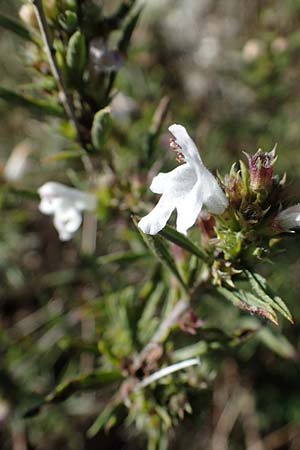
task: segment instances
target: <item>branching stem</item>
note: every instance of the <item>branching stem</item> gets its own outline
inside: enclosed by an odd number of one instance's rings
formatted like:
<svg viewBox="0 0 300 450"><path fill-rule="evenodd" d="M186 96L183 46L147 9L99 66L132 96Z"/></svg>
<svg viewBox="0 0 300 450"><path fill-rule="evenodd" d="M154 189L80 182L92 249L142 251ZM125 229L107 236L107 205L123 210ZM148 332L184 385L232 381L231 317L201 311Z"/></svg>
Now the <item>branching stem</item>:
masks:
<svg viewBox="0 0 300 450"><path fill-rule="evenodd" d="M57 83L60 93L60 98L64 106L66 112L71 122L75 129L78 141L83 148L84 148L81 136L80 129L76 116L73 103L73 99L69 93L61 72L56 59L55 50L52 44L49 29L42 2L42 0L30 0L34 7L42 38L45 50L50 66L51 71ZM93 167L89 157L86 154L82 156L82 161L86 171L92 175Z"/></svg>

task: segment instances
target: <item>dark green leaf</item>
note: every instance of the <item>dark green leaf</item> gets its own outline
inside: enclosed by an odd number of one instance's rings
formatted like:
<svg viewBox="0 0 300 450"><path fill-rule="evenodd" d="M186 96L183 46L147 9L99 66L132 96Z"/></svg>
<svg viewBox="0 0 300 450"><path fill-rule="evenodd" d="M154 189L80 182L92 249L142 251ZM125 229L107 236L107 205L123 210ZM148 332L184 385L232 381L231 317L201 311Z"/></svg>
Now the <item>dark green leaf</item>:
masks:
<svg viewBox="0 0 300 450"><path fill-rule="evenodd" d="M0 98L1 98L14 106L19 106L27 108L34 113L39 115L44 114L59 117L64 117L64 110L60 105L43 100L39 100L35 98L24 96L6 88L0 87Z"/></svg>
<svg viewBox="0 0 300 450"><path fill-rule="evenodd" d="M128 49L131 39L133 33L139 19L140 15L142 11L142 7L136 13L132 15L125 26L122 34L118 44L118 50L122 53L126 53ZM109 77L108 84L106 91L106 98L108 98L113 87L117 74L116 72L112 72Z"/></svg>
<svg viewBox="0 0 300 450"><path fill-rule="evenodd" d="M266 303L262 300L250 292L243 290L232 289L232 290L222 287L218 287L217 290L220 294L232 303L239 308L244 310L252 314L265 318L269 320L274 324L278 325L278 321L277 316L274 310L270 304Z"/></svg>
<svg viewBox="0 0 300 450"><path fill-rule="evenodd" d="M132 216L133 221L146 245L150 248L154 255L170 270L179 282L186 291L188 289L178 270L174 261L170 253L167 245L167 241L160 235L149 235L145 234L139 229L138 224L138 219L136 216Z"/></svg>
<svg viewBox="0 0 300 450"><path fill-rule="evenodd" d="M80 31L76 31L71 37L68 43L66 58L67 65L70 71L70 77L75 81L80 81L87 61L87 55L85 37Z"/></svg>
<svg viewBox="0 0 300 450"><path fill-rule="evenodd" d="M44 399L39 405L32 409L28 411L25 415L27 417L31 417L39 413L42 406L55 403L64 401L72 395L78 392L94 389L98 389L108 384L121 380L123 378L119 372L113 372L95 371L95 372L88 374L78 376L68 381L62 383L56 387L54 391L47 395Z"/></svg>
<svg viewBox="0 0 300 450"><path fill-rule="evenodd" d="M181 233L180 233L173 228L167 225L159 234L164 237L164 238L186 250L203 260L207 259L207 255L204 250L198 247L191 241L185 236Z"/></svg>
<svg viewBox="0 0 300 450"><path fill-rule="evenodd" d="M124 29L121 37L119 41L118 48L120 52L125 53L127 52L131 39L133 33L135 29L143 8L139 8L136 13L131 16L126 25Z"/></svg>
<svg viewBox="0 0 300 450"><path fill-rule="evenodd" d="M148 253L123 252L116 252L111 254L100 256L102 257L97 258L97 262L102 265L102 264L119 263L123 263L134 262L138 260L143 259L148 257Z"/></svg>
<svg viewBox="0 0 300 450"><path fill-rule="evenodd" d="M247 269L246 273L252 288L262 301L269 305L281 314L288 320L293 324L293 320L289 310L281 298L273 292L271 288L268 285L266 279L257 273L253 273L248 270Z"/></svg>
<svg viewBox="0 0 300 450"><path fill-rule="evenodd" d="M96 113L93 120L93 123L91 132L92 142L95 149L100 151L102 150L107 138L111 128L111 116L109 108L104 108Z"/></svg>

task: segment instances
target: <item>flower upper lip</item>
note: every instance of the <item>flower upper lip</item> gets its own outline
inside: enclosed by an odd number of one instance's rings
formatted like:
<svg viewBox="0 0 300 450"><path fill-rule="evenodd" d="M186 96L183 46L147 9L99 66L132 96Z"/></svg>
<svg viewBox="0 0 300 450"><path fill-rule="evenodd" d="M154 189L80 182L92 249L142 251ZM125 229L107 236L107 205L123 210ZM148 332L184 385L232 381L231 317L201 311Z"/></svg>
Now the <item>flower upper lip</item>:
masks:
<svg viewBox="0 0 300 450"><path fill-rule="evenodd" d="M228 205L228 201L226 197L215 178L204 165L194 142L188 134L185 128L182 125L174 124L169 127L169 130L173 135L180 152L183 155L185 163L168 173L159 173L153 180L150 186L152 192L162 195L156 207L146 216L139 221L139 226L146 234L156 234L165 226L174 209L177 209L177 221L176 226L177 230L185 234L190 227L193 226L203 207L213 214L222 214Z"/></svg>

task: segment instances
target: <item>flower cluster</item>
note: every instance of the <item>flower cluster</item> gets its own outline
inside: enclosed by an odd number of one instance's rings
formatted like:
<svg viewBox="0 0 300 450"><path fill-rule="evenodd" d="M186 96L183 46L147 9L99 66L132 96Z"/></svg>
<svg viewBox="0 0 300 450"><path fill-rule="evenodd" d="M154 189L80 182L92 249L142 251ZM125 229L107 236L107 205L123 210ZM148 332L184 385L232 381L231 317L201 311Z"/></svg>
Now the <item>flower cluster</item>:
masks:
<svg viewBox="0 0 300 450"><path fill-rule="evenodd" d="M257 227L264 235L267 228L269 239L273 235L300 227L300 204L282 210L280 198L281 185L273 173L273 166L277 157L274 149L267 154L259 150L253 155L247 155L249 166L248 170L241 161L239 170L233 166L229 175L225 177L223 182L224 190L216 179L203 163L195 143L182 125L174 124L168 128L173 136L170 140L170 146L177 154L180 165L168 173L160 173L153 178L150 188L152 192L162 195L153 210L139 221L138 226L146 234L155 235L164 228L175 209L177 213L176 227L177 231L186 235L188 230L201 218L199 222L204 230L206 221L210 221L210 230L208 242L213 242L215 237L227 260L239 256L245 244L250 244L253 239L253 229ZM96 196L55 182L48 182L38 189L41 200L39 208L42 213L54 216L54 224L62 241L70 240L81 225L83 210L93 211L96 207ZM222 215L223 219L219 225L213 220L211 215Z"/></svg>

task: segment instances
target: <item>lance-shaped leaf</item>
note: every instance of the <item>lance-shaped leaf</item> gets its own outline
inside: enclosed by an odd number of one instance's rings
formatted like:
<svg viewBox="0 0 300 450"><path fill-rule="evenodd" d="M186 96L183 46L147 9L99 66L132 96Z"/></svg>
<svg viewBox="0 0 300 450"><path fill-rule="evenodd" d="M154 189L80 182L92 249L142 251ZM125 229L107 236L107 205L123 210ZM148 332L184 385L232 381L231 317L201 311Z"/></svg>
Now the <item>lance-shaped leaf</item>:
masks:
<svg viewBox="0 0 300 450"><path fill-rule="evenodd" d="M108 404L96 419L92 426L88 429L87 434L88 437L91 438L93 437L101 431L107 424L112 422L112 418L115 418L120 409L124 407L122 404L117 402L118 401L113 401Z"/></svg>
<svg viewBox="0 0 300 450"><path fill-rule="evenodd" d="M179 282L186 291L188 289L184 281L179 272L167 246L167 242L162 236L158 235L147 235L142 232L138 226L138 220L137 216L132 216L133 221L141 236L146 245L151 249L154 254L173 274Z"/></svg>
<svg viewBox="0 0 300 450"><path fill-rule="evenodd" d="M143 8L139 8L137 12L130 17L126 25L125 26L118 43L117 47L121 54L122 53L126 53L129 47L132 36L133 33L137 24ZM110 75L106 91L106 97L109 97L111 91L113 87L117 74L117 72L112 72Z"/></svg>
<svg viewBox="0 0 300 450"><path fill-rule="evenodd" d="M109 108L104 108L97 112L94 117L93 122L91 133L92 142L95 149L100 151L102 150L111 129L111 116Z"/></svg>
<svg viewBox="0 0 300 450"><path fill-rule="evenodd" d="M21 38L27 40L37 43L38 43L38 38L32 33L21 23L12 18L7 16L0 13L0 27L1 27L7 30L11 31Z"/></svg>
<svg viewBox="0 0 300 450"><path fill-rule="evenodd" d="M0 98L15 106L19 106L27 108L35 114L44 114L59 117L64 117L64 112L63 108L59 105L45 100L42 100L31 97L24 96L6 88L0 87Z"/></svg>
<svg viewBox="0 0 300 450"><path fill-rule="evenodd" d="M159 234L169 241L188 251L196 256L201 259L204 260L208 257L204 250L198 247L190 240L185 236L184 235L173 228L167 225Z"/></svg>
<svg viewBox="0 0 300 450"><path fill-rule="evenodd" d="M43 162L48 163L50 163L60 161L65 161L67 160L79 158L85 155L85 151L76 149L77 150L63 150L47 157L43 158Z"/></svg>
<svg viewBox="0 0 300 450"><path fill-rule="evenodd" d="M76 31L71 37L68 44L66 58L67 65L70 71L70 76L75 82L79 82L81 80L84 69L86 64L87 58L87 54L85 38L83 34L80 31Z"/></svg>
<svg viewBox="0 0 300 450"><path fill-rule="evenodd" d="M268 327L263 327L257 334L258 339L266 346L281 357L289 359L295 359L293 360L300 358L296 350L288 340L285 336L273 330Z"/></svg>
<svg viewBox="0 0 300 450"><path fill-rule="evenodd" d="M25 417L31 417L39 413L40 409L45 405L61 402L67 399L75 393L93 389L98 389L108 384L122 380L122 375L118 372L114 372L96 371L89 374L81 375L62 383L56 387L54 391L50 393L35 407L25 413Z"/></svg>
<svg viewBox="0 0 300 450"><path fill-rule="evenodd" d="M239 308L257 316L262 317L269 320L274 324L278 325L278 321L276 313L273 308L270 304L265 302L260 298L250 292L240 289L228 289L224 287L218 287L217 290L220 294L232 303Z"/></svg>
<svg viewBox="0 0 300 450"><path fill-rule="evenodd" d="M286 305L281 298L272 291L264 277L257 273L253 273L248 270L247 269L246 273L251 286L259 298L267 304L268 304L274 309L284 316L288 320L293 324L293 319L291 314L289 310Z"/></svg>
<svg viewBox="0 0 300 450"><path fill-rule="evenodd" d="M118 46L119 51L126 53L128 49L131 39L132 36L137 24L143 8L139 8L136 13L131 16L128 21L124 29L121 37L119 41Z"/></svg>
<svg viewBox="0 0 300 450"><path fill-rule="evenodd" d="M148 257L148 253L144 252L129 252L131 251L125 252L123 252L119 251L121 252L116 252L98 257L97 259L97 263L101 265L115 263L123 263L134 262Z"/></svg>

